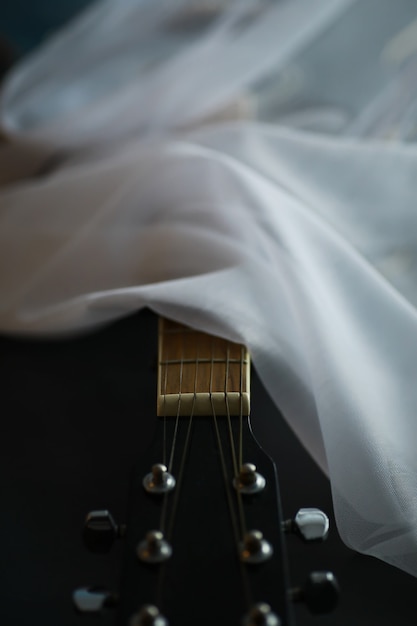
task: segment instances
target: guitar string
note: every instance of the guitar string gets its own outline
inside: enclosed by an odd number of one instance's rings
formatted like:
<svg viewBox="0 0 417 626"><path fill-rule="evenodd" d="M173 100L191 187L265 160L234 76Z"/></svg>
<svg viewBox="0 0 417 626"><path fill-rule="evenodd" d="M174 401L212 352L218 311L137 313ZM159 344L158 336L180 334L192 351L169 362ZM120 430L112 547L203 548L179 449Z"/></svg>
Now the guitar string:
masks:
<svg viewBox="0 0 417 626"><path fill-rule="evenodd" d="M217 417L214 403L213 392L213 367L211 366L210 374L209 395L215 432L218 449L220 458L220 462L222 471L228 505L234 533L237 548L239 552L239 533L238 526L232 500L230 495L227 468L221 440Z"/></svg>
<svg viewBox="0 0 417 626"><path fill-rule="evenodd" d="M181 357L179 373L179 388L177 408L176 416L169 460L167 468L169 473L172 473L172 469L173 465L176 446L179 427L182 394L183 372L184 342L182 336L181 349ZM168 506L168 499L169 493L164 493L160 521L160 528L161 532L164 532ZM168 366L166 363L165 368L165 377L164 400L164 429L166 433L166 408L167 386L167 374ZM165 322L164 324L164 331L162 335L163 345L165 338ZM166 456L165 451L163 456Z"/></svg>
<svg viewBox="0 0 417 626"><path fill-rule="evenodd" d="M168 467L168 471L172 472L175 451L177 439L179 423L182 395L183 370L184 366L183 360L184 352L184 343L182 340L181 347L181 357L179 376L179 389L177 409L173 438L170 457Z"/></svg>
<svg viewBox="0 0 417 626"><path fill-rule="evenodd" d="M190 441L197 396L198 364L198 352L195 360L194 387L192 402L183 450L177 477L177 485L175 491L170 520L167 535L167 539L170 541L172 537L176 514L179 502L180 495L188 450ZM198 342L195 343L198 347Z"/></svg>
<svg viewBox="0 0 417 626"><path fill-rule="evenodd" d="M210 376L210 398L213 420L221 464L225 490L234 533L237 553L236 555L239 560L239 563L244 594L248 606L252 605L252 597L247 572L243 563L240 559L240 541L238 524L232 498L230 492L230 481L228 475L226 463L218 423L212 392L213 386L213 360L212 362ZM225 399L228 415L230 416L228 403L227 378L225 379ZM213 339L212 341L212 355L213 353Z"/></svg>
<svg viewBox="0 0 417 626"><path fill-rule="evenodd" d="M246 350L241 344L240 351L240 367L239 398L240 402L239 421L239 468L241 468L243 463L243 372L244 360L247 364L247 355L245 355ZM248 609L253 603L253 596L250 584L247 570L244 564L240 561L243 583ZM241 491L237 490L237 495L238 505L243 522L242 524L243 536L245 535L247 531Z"/></svg>
<svg viewBox="0 0 417 626"><path fill-rule="evenodd" d="M213 398L213 378L214 362L220 360L214 358L213 339L211 345L210 374L210 398L218 446L229 509L238 552L239 554L239 531L232 500L230 495L227 468ZM177 479L177 485L166 539L171 540L178 505L186 459L191 433L193 418L197 396L198 365L199 361L198 354L195 361L194 384L194 390L189 422ZM169 465L169 472L172 468L178 433L184 368L184 334L182 338L179 380L179 389L176 419L171 451ZM227 350L225 385L225 398L230 442L234 472L237 477L238 472L233 431L231 421L227 384L229 376L230 350L228 345ZM242 400L243 380L243 346L241 350L240 385L240 417L239 440L239 457L241 466L242 458L243 404ZM248 604L250 604L250 587L244 563L240 562L244 591ZM242 534L245 534L245 524L242 500L240 492L237 492L238 509ZM168 363L165 363L164 383L164 430L166 433L166 407L167 375ZM160 573L157 597L159 602L162 595L163 580L165 576L165 566L163 566ZM168 494L165 493L160 528L164 529L167 510ZM165 439L163 455L166 459L166 441Z"/></svg>
<svg viewBox="0 0 417 626"><path fill-rule="evenodd" d="M243 384L244 362L247 362L247 357L245 360L245 348L241 345L240 352L241 350L240 369L240 382L239 386L240 392L240 400L239 423L239 467L241 468L243 464ZM248 381L246 379L246 386L248 385Z"/></svg>
<svg viewBox="0 0 417 626"><path fill-rule="evenodd" d="M170 519L168 529L166 536L168 542L171 542L175 520L183 478L186 458L190 439L197 394L198 364L198 357L195 363L194 386L194 391L190 415L183 452L177 477L174 499L172 506ZM156 593L156 606L162 606L162 600L163 588L166 574L166 562L161 565ZM164 496L163 509L161 516L161 521L160 528L163 533L165 522L167 511L168 498L169 494L165 492ZM180 369L180 385L177 412L177 420L180 412L180 402L182 390L182 378L183 370ZM184 355L184 335L182 335L182 344L181 348L182 358ZM181 359L183 365L184 360Z"/></svg>
<svg viewBox="0 0 417 626"><path fill-rule="evenodd" d="M237 480L239 476L239 468L237 462L234 436L231 419L228 391L228 386L230 371L230 346L228 342L227 347L226 357L225 380L224 393L225 397L226 411L230 445L235 479ZM239 490L236 491L237 501L238 515L240 523L242 538L246 533L246 526L242 500L242 496ZM242 387L240 387L240 398L242 395Z"/></svg>
<svg viewBox="0 0 417 626"><path fill-rule="evenodd" d="M230 372L230 348L229 343L227 343L226 358L225 373L224 390L227 418L229 435L232 458L234 473L236 477L238 474L238 470L234 440L231 421L229 401L228 394L228 383Z"/></svg>
<svg viewBox="0 0 417 626"><path fill-rule="evenodd" d="M168 367L165 363L164 370L164 391L163 414L163 445L162 462L166 467L167 459L167 424L166 407L167 385L168 371ZM160 367L162 367L163 357L164 342L165 332L165 323L160 317L160 339L161 343L160 358L161 360Z"/></svg>
<svg viewBox="0 0 417 626"><path fill-rule="evenodd" d="M239 433L238 437L239 449L239 465L235 472L236 480L238 477L238 468L242 468L243 446L243 369L244 361L248 362L245 358L245 350L242 345L240 348L240 369L239 392L239 402L240 406L239 417ZM247 570L244 564L240 560L241 575L248 608L253 604L252 597L252 593ZM242 494L240 490L236 490L237 505L241 522L242 538L246 535L247 529L243 504ZM228 404L228 395L225 393L228 418L230 416L230 412ZM233 444L233 451L234 449L234 441L232 438ZM233 456L236 458L235 451ZM228 346L228 355L229 353L229 344ZM227 380L230 378L227 374ZM227 390L227 381L226 383L226 392Z"/></svg>

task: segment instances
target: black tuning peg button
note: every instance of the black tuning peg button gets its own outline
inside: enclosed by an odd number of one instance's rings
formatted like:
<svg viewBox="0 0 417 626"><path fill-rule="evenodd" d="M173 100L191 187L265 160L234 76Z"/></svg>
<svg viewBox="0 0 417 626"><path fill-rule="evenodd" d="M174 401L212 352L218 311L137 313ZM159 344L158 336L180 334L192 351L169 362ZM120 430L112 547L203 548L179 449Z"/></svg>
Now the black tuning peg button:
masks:
<svg viewBox="0 0 417 626"><path fill-rule="evenodd" d="M111 513L107 510L97 510L89 512L84 523L83 536L84 543L91 552L98 553L107 553L111 548L115 540L123 535L125 531L125 527L116 524Z"/></svg>
<svg viewBox="0 0 417 626"><path fill-rule="evenodd" d="M97 613L101 611L105 608L109 608L117 605L118 601L118 596L110 592L98 587L83 587L74 591L72 597L74 605L77 611L83 613Z"/></svg>
<svg viewBox="0 0 417 626"><path fill-rule="evenodd" d="M295 588L290 591L290 597L293 602L304 602L312 614L318 614L329 613L337 606L339 597L339 586L335 577L331 572L323 571L317 571L310 574L303 588Z"/></svg>
<svg viewBox="0 0 417 626"><path fill-rule="evenodd" d="M297 513L294 519L290 519L283 522L282 527L284 532L288 532L296 534L305 541L310 542L319 542L323 541L327 538L329 530L329 519L325 513L319 509L315 508L302 508Z"/></svg>

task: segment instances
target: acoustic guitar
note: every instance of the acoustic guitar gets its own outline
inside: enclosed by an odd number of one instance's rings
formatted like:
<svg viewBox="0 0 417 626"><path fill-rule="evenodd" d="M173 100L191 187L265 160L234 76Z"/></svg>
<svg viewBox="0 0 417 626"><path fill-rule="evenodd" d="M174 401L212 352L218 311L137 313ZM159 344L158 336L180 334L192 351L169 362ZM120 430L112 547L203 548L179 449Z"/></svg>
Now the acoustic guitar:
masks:
<svg viewBox="0 0 417 626"><path fill-rule="evenodd" d="M123 626L288 626L294 624L292 601L305 601L312 613L329 612L337 604L338 588L334 576L328 572L313 572L302 588L291 588L288 577L284 540L285 533L294 532L306 541L322 541L327 536L329 524L327 516L316 508L301 509L293 520L282 519L275 466L253 437L250 424L250 357L245 347L192 329L165 319L159 319L159 330L156 433L153 445L132 474L126 524L117 524L109 510L91 511L87 516L84 529L84 542L92 552L107 552L118 538L124 541L124 559L120 590L116 593L93 587L78 588L73 595L74 606L83 614L115 609L115 624Z"/></svg>

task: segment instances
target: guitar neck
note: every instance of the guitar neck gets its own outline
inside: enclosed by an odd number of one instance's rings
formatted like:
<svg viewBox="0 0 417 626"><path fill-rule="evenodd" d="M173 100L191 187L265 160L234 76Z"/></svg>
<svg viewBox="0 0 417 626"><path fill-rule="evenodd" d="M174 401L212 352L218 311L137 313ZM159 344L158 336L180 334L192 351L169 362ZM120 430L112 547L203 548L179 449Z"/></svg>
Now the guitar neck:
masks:
<svg viewBox="0 0 417 626"><path fill-rule="evenodd" d="M192 329L181 324L160 317L159 323L158 390L157 415L161 417L195 415L199 416L218 415L249 415L250 405L250 358L247 349L242 345Z"/></svg>

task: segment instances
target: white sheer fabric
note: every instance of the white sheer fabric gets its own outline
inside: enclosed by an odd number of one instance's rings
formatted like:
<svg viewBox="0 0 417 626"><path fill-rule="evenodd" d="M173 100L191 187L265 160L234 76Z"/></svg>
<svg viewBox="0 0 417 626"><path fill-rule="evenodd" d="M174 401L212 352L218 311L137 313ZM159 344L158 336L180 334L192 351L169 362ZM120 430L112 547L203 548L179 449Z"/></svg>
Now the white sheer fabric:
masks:
<svg viewBox="0 0 417 626"><path fill-rule="evenodd" d="M330 474L339 531L347 544L417 575L417 463L415 454L417 394L417 280L417 149L410 145L332 137L243 120L199 125L199 119L230 114L243 86L266 71L264 56L271 51L276 63L351 3L319 0L297 1L268 6L237 33L236 28L245 11L233 4L217 23L177 56L169 54L143 81L131 81L136 50L131 47L141 11L151 11L147 2L128 1L99 3L73 26L11 74L2 94L3 125L11 138L0 153L4 177L15 182L3 187L0 198L0 330L8 333L31 334L65 333L90 329L147 305L159 313L248 344L260 376L287 420L319 464ZM105 70L100 59L111 57L127 31L126 46L118 49L130 59L128 78L117 76L117 62ZM204 57L211 68L207 85L193 64ZM283 40L272 39L273 24L282 31ZM115 73L119 91L114 98L110 86ZM213 70L228 50L220 72ZM247 117L247 106L233 109ZM44 176L33 176L43 166Z"/></svg>

